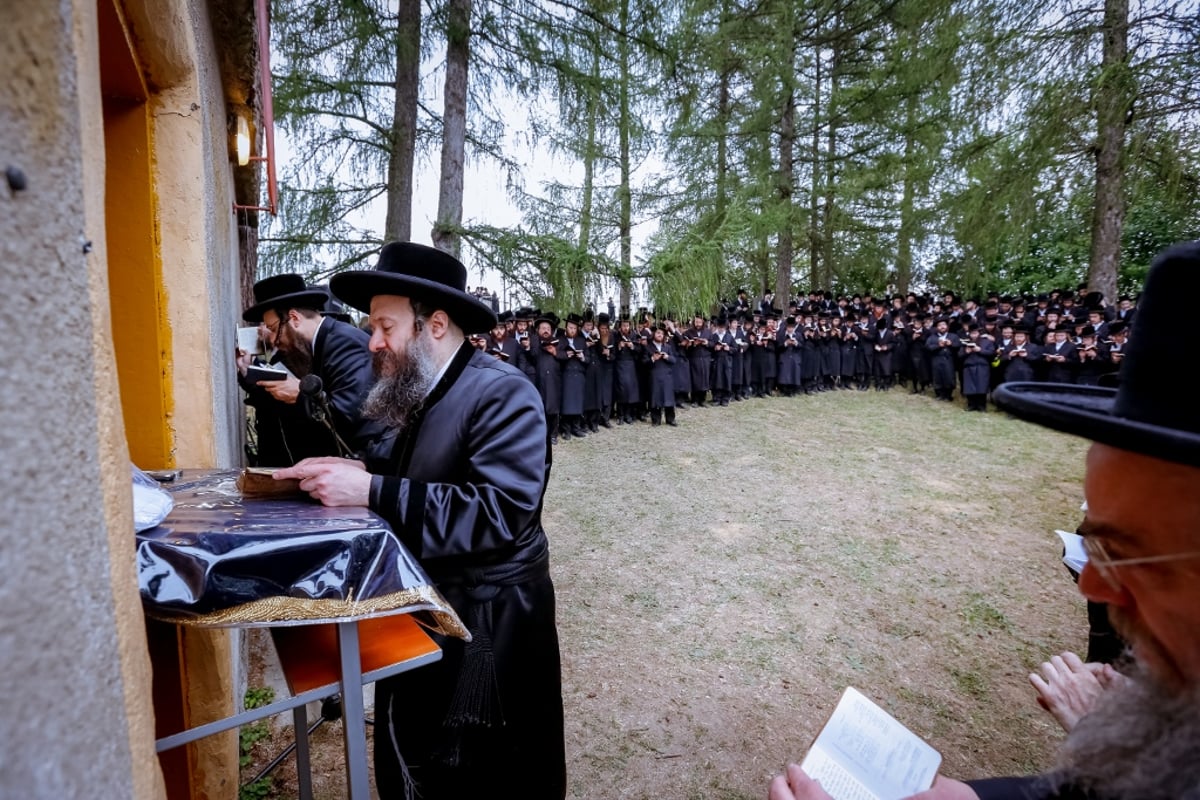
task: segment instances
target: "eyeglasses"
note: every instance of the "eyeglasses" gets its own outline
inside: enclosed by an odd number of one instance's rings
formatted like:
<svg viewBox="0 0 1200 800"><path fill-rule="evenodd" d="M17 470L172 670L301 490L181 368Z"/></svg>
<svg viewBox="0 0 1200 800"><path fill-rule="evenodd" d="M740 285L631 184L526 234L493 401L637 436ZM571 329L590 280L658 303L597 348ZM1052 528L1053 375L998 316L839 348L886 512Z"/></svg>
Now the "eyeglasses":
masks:
<svg viewBox="0 0 1200 800"><path fill-rule="evenodd" d="M1115 568L1119 566L1129 566L1176 561L1200 557L1200 551L1196 551L1129 558L1115 559L1110 556L1099 538L1092 536L1082 536L1083 547L1088 557L1088 564L1092 566L1109 587L1115 591L1120 591L1123 587Z"/></svg>

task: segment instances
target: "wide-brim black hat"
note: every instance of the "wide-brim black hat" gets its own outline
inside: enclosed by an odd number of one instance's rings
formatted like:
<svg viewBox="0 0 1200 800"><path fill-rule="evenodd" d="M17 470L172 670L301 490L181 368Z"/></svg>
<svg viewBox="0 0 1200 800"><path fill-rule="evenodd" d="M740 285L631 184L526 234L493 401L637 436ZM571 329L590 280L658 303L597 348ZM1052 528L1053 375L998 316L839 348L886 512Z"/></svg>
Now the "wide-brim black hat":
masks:
<svg viewBox="0 0 1200 800"><path fill-rule="evenodd" d="M1149 272L1141 304L1120 371L1120 385L1116 389L1066 384L1020 382L1003 384L995 391L995 403L1014 416L1114 447L1178 463L1200 466L1200 414L1196 414L1194 399L1178 385L1178 367L1190 348L1191 318L1177 313L1177 299L1190 293L1200 275L1200 241L1171 247L1156 259Z"/></svg>
<svg viewBox="0 0 1200 800"><path fill-rule="evenodd" d="M244 311L243 318L246 322L260 323L266 310L277 308L306 308L316 310L323 310L329 300L329 293L325 287L309 287L299 274L287 273L265 278L255 283L253 289L255 304Z"/></svg>
<svg viewBox="0 0 1200 800"><path fill-rule="evenodd" d="M342 272L331 278L330 289L337 298L360 311L369 312L372 298L379 295L395 295L414 299L443 311L466 333L488 331L496 325L496 315L492 308L466 291L467 269L456 257L435 248L410 242L391 242L383 246L374 269Z"/></svg>

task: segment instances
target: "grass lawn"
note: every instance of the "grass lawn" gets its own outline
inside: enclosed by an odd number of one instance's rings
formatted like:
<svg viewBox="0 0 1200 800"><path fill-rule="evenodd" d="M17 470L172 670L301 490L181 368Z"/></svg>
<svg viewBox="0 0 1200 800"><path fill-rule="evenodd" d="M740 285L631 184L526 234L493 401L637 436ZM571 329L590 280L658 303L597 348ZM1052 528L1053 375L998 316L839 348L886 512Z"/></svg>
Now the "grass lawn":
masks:
<svg viewBox="0 0 1200 800"><path fill-rule="evenodd" d="M945 774L958 777L1021 773L1045 767L1061 737L1054 721L1037 707L1025 675L1040 661L1066 648L1084 652L1087 632L1084 605L1059 559L1061 546L1051 530L1078 524L1086 443L990 412L983 416L898 389L889 393L832 392L810 397L752 400L724 408L682 409L679 427L622 426L558 446L544 513L558 595L571 798L760 798L785 761L800 759L846 685L856 686L943 753Z"/></svg>

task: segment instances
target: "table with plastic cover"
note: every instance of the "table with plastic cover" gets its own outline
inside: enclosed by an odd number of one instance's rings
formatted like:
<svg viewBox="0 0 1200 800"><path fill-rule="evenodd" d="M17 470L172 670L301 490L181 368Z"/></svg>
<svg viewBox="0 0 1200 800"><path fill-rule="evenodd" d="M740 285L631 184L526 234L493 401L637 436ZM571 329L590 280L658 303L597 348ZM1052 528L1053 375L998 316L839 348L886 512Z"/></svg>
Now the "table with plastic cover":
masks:
<svg viewBox="0 0 1200 800"><path fill-rule="evenodd" d="M348 796L354 800L369 796L362 685L437 661L442 651L425 631L468 639L469 634L451 607L434 588L424 571L380 517L365 508L327 508L303 497L256 499L243 496L237 485L238 470L183 470L177 480L165 485L175 505L161 525L137 534L137 559L140 591L147 616L181 625L204 627L270 627L292 696L156 740L160 752L291 709L295 727L301 800L311 798L305 705L340 692L342 698Z"/></svg>

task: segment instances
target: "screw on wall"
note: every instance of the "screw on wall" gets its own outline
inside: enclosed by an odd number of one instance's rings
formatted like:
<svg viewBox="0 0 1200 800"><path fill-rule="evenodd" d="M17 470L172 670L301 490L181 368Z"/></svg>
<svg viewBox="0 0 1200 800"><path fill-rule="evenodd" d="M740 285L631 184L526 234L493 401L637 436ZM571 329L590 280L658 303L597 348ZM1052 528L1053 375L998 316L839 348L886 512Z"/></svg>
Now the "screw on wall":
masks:
<svg viewBox="0 0 1200 800"><path fill-rule="evenodd" d="M7 165L5 169L5 175L8 186L12 194L25 190L27 186L27 179L24 172L20 168L13 165Z"/></svg>

